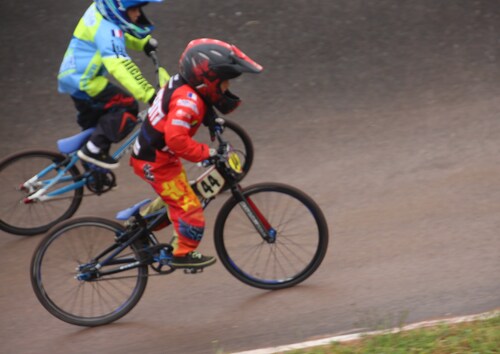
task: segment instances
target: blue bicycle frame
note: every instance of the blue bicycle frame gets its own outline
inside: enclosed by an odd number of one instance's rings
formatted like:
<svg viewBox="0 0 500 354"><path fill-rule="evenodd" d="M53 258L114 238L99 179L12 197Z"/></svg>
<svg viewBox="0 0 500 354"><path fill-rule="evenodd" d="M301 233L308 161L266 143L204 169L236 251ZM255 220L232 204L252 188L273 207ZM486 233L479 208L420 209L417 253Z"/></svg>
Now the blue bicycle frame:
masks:
<svg viewBox="0 0 500 354"><path fill-rule="evenodd" d="M80 140L78 144L71 142L73 151L68 154L69 163L66 159L63 163L54 163L50 165L20 186L30 191L35 191L35 187L43 187L25 199L25 202L46 201L70 191L84 187L92 176L92 171L86 170L78 181L58 189L52 191L46 194L47 190L56 184L74 181L74 178L66 173L81 159L77 156L77 150L86 140L90 134L86 134L86 139L80 137L75 139ZM117 150L113 154L113 158L117 160L130 150L132 145L136 139L140 132L140 128L135 130ZM57 176L44 180L43 179L48 173L58 169ZM143 111L139 113L138 124L142 123L148 111Z"/></svg>

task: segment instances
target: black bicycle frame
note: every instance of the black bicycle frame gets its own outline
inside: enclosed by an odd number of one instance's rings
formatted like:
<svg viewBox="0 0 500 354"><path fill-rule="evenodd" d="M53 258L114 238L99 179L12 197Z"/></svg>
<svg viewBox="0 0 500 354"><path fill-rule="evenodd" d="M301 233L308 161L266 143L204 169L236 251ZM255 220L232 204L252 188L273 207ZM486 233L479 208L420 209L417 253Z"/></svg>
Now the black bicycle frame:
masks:
<svg viewBox="0 0 500 354"><path fill-rule="evenodd" d="M115 259L115 257L137 240L139 238L145 236L149 239L147 240L154 245L159 243L149 230L154 228L164 221L165 216L165 212L160 211L152 214L148 215L148 219L154 218L149 222L139 214L135 215L135 221L141 226L137 229L127 230L123 233L117 236L114 244L107 248L94 258L94 260L97 264L92 267L99 271L99 277L101 276L113 274L139 267L145 264L149 264L149 260L137 260L134 258L121 258ZM103 266L125 264L127 265L112 270L100 271ZM106 256L110 251L112 254L108 256L101 262L97 261L102 257Z"/></svg>
<svg viewBox="0 0 500 354"><path fill-rule="evenodd" d="M116 237L116 242L93 259L97 263L93 267L99 272L99 276L114 274L141 266L147 264L151 264L151 259L141 260L137 260L134 258L121 258L115 259L121 252L132 244L138 239L145 236L152 247L159 244L155 237L150 231L162 223L169 222L166 207L143 217L138 211L134 216L134 222L140 227L127 230ZM225 181L229 186L232 194L240 204L243 210L262 238L268 242L274 242L275 238L272 234L272 229L268 222L252 201L243 195L242 189L233 170L226 165L225 161L221 160L215 162L217 171L222 175ZM215 197L205 198L199 197L204 210ZM115 269L104 271L99 271L103 266L123 264L125 265ZM215 133L221 146L227 146L227 143L222 139L221 132L217 131ZM106 256L109 252L113 252L101 262L97 262L100 258ZM79 268L85 268L85 265Z"/></svg>

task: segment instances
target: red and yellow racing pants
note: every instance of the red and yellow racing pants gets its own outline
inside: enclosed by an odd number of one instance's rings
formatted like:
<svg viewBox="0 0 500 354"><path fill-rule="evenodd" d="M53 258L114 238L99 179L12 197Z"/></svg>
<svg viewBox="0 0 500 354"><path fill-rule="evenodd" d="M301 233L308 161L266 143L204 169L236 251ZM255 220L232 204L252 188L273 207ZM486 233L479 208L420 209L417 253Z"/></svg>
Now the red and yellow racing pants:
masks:
<svg viewBox="0 0 500 354"><path fill-rule="evenodd" d="M178 243L173 252L174 256L183 256L197 248L203 236L205 225L205 220L202 207L198 198L190 186L185 172L181 162L177 157L172 156L168 164L163 164L159 165L131 157L130 162L136 174L151 185L167 206L170 219L174 226L175 232L178 237Z"/></svg>

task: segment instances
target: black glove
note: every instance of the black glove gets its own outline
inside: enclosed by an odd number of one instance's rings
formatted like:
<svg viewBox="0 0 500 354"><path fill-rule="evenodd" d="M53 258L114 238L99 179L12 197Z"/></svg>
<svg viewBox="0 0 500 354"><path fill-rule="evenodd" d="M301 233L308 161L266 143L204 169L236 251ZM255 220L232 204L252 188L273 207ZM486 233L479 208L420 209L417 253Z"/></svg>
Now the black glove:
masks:
<svg viewBox="0 0 500 354"><path fill-rule="evenodd" d="M200 166L205 168L215 164L220 158L220 156L217 149L211 148L209 148L209 156L207 159L200 162L199 163Z"/></svg>
<svg viewBox="0 0 500 354"><path fill-rule="evenodd" d="M146 55L149 56L152 54L150 53L154 51L157 49L158 45L158 41L154 38L151 37L147 43L145 45L143 49Z"/></svg>

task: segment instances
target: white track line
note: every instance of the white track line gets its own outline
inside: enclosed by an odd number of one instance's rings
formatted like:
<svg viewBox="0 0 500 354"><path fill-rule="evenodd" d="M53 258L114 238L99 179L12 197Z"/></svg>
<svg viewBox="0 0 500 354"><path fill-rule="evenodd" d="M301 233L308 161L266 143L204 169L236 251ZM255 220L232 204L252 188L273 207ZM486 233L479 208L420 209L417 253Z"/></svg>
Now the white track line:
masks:
<svg viewBox="0 0 500 354"><path fill-rule="evenodd" d="M296 350L320 346L326 346L334 342L346 342L360 339L366 336L395 333L444 324L454 324L491 318L500 314L500 310L494 310L496 311L473 315L437 320L425 321L404 326L404 327L385 330L367 332L336 336L322 339L287 345L270 348L259 349L235 353L232 354L267 354L282 353L287 351Z"/></svg>

